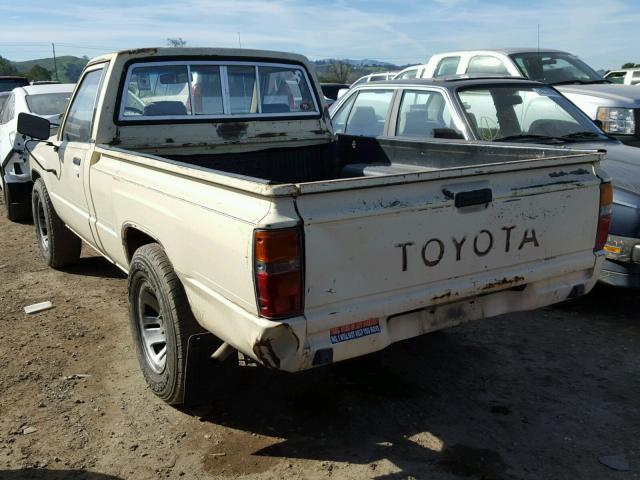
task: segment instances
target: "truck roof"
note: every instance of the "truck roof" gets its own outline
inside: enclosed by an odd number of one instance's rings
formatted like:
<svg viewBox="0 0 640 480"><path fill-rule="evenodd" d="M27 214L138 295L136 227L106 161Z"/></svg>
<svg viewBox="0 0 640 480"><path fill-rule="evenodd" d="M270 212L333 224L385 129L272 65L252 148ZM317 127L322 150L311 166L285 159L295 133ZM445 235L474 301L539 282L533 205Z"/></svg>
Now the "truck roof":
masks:
<svg viewBox="0 0 640 480"><path fill-rule="evenodd" d="M144 48L125 50L99 56L94 58L89 61L89 65L111 60L117 57L125 58L128 57L133 58L168 57L195 57L199 56L211 58L214 57L220 57L225 59L234 58L249 60L274 60L272 59L285 60L303 64L309 66L309 61L305 56L286 52L263 50L244 49L234 48L176 48L172 47L168 48L151 47L149 48Z"/></svg>
<svg viewBox="0 0 640 480"><path fill-rule="evenodd" d="M483 85L499 85L503 84L508 85L531 86L546 86L545 84L535 81L518 77L493 76L471 77L467 77L462 75L437 78L435 79L408 79L398 80L378 81L360 85L354 88L368 87L373 88L383 86L401 86L405 88L415 86L465 87Z"/></svg>
<svg viewBox="0 0 640 480"><path fill-rule="evenodd" d="M474 52L491 52L502 53L506 55L526 53L537 53L535 52L544 53L552 52L559 53L569 53L564 51L555 49L539 49L536 47L532 47L530 48L496 48L480 49L458 50L460 51L442 52L435 55L439 56L444 55L451 55Z"/></svg>

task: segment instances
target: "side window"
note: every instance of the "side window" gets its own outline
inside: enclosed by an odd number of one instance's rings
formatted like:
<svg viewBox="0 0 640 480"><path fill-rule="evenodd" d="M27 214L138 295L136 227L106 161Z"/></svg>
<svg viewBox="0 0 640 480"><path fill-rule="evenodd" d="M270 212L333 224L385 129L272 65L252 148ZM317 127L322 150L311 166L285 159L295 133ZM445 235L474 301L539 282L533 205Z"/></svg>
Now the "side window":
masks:
<svg viewBox="0 0 640 480"><path fill-rule="evenodd" d="M414 69L403 72L396 78L402 80L407 79L411 79L416 78L418 69Z"/></svg>
<svg viewBox="0 0 640 480"><path fill-rule="evenodd" d="M508 75L509 72L504 64L499 58L492 56L475 56L471 58L467 67L466 73L498 74Z"/></svg>
<svg viewBox="0 0 640 480"><path fill-rule="evenodd" d="M431 91L413 91L409 90L404 92L399 112L396 130L396 135L402 137L410 137L433 138L433 129L440 128L449 128L456 129L450 109L443 94L439 92Z"/></svg>
<svg viewBox="0 0 640 480"><path fill-rule="evenodd" d="M631 83L632 85L636 85L640 84L640 71L634 71L631 79Z"/></svg>
<svg viewBox="0 0 640 480"><path fill-rule="evenodd" d="M4 124L8 122L13 118L15 105L15 99L14 94L11 94L6 102L6 103L2 110L0 118L0 124Z"/></svg>
<svg viewBox="0 0 640 480"><path fill-rule="evenodd" d="M95 111L97 97L103 71L103 67L89 72L84 76L73 100L70 108L65 120L62 138L65 141L86 142L90 140L91 128Z"/></svg>
<svg viewBox="0 0 640 480"><path fill-rule="evenodd" d="M357 95L355 94L350 96L333 117L332 119L332 123L335 133L344 133L347 119L352 106Z"/></svg>
<svg viewBox="0 0 640 480"><path fill-rule="evenodd" d="M611 72L605 76L606 79L614 83L623 84L626 76L626 72Z"/></svg>
<svg viewBox="0 0 640 480"><path fill-rule="evenodd" d="M441 60L438 64L434 73L434 77L438 77L451 75L455 75L457 71L458 66L460 62L460 56L456 56L454 57L446 57Z"/></svg>
<svg viewBox="0 0 640 480"><path fill-rule="evenodd" d="M375 137L382 135L384 131L384 126L394 92L393 90L363 90L358 95L355 101L347 122L345 133L351 135L357 135Z"/></svg>

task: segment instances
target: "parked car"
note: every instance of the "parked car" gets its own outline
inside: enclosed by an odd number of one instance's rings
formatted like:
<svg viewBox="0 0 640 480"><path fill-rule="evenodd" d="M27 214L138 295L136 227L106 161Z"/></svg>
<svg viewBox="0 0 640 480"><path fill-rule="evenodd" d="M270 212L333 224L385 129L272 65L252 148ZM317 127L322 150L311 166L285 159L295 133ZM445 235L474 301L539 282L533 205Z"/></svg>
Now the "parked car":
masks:
<svg viewBox="0 0 640 480"><path fill-rule="evenodd" d="M40 116L51 120L54 124L58 123L59 116L65 109L75 84L26 86L15 88L6 98L5 104L0 114L0 172L2 179L0 183L4 195L7 217L13 221L27 219L31 214L31 193L32 183L29 165L29 159L24 150L25 146L22 136L17 133L18 116L23 112Z"/></svg>
<svg viewBox="0 0 640 480"><path fill-rule="evenodd" d="M601 122L603 131L630 145L640 146L640 89L630 86L612 84L576 56L566 52L555 50L538 51L534 49L504 49L500 50L477 50L450 52L433 55L421 71L421 78L442 77L461 74L480 75L501 75L527 78L554 86L582 110L592 119Z"/></svg>
<svg viewBox="0 0 640 480"><path fill-rule="evenodd" d="M360 122L358 129L360 134L372 137L425 139L440 138L456 138L472 141L539 143L573 149L607 150L606 172L612 177L614 186L612 226L605 250L607 259L600 277L602 282L625 287L640 288L640 150L626 145L601 131L592 121L554 88L527 80L497 78L468 79L451 77L441 79L386 82L375 87L364 86L355 89L337 103L332 111L333 123L338 132L344 132L347 111L355 98L364 93L371 95L375 92L391 92L398 100L385 117ZM377 111L384 111L384 105L377 105Z"/></svg>
<svg viewBox="0 0 640 480"><path fill-rule="evenodd" d="M348 89L358 85L368 83L370 82L385 81L393 79L398 72L396 71L389 71L385 72L378 72L366 75L361 77L354 82L346 88L342 88L338 90L338 98L344 94Z"/></svg>
<svg viewBox="0 0 640 480"><path fill-rule="evenodd" d="M1 119L2 111L2 110L7 100L11 94L10 90L6 92L0 92L0 117Z"/></svg>
<svg viewBox="0 0 640 480"><path fill-rule="evenodd" d="M152 391L170 404L183 402L192 366L187 360L193 347L220 362L238 350L247 361L286 371L300 371L381 350L392 343L474 319L543 306L586 293L594 285L602 264L611 186L600 173L601 153L537 147L365 141L362 137L343 138L337 145L329 116L321 106L321 90L307 59L299 55L239 49L151 49L129 50L96 58L85 66L56 136L49 138L49 120L22 113L19 119L19 132L44 141L35 145L32 163L34 224L41 254L48 265L57 269L78 260L82 239L128 274L129 318L142 371ZM360 95L377 91L372 82L368 91L359 91L354 117L361 126L395 93L391 90L360 107ZM382 157L393 159L376 170L374 164Z"/></svg>
<svg viewBox="0 0 640 480"><path fill-rule="evenodd" d="M604 75L604 79L605 79L613 83L629 85L640 85L640 68L632 68L628 69L623 69L610 71Z"/></svg>
<svg viewBox="0 0 640 480"><path fill-rule="evenodd" d="M29 82L27 78L18 76L0 76L0 92L4 92L13 90L15 88L23 86L29 85Z"/></svg>

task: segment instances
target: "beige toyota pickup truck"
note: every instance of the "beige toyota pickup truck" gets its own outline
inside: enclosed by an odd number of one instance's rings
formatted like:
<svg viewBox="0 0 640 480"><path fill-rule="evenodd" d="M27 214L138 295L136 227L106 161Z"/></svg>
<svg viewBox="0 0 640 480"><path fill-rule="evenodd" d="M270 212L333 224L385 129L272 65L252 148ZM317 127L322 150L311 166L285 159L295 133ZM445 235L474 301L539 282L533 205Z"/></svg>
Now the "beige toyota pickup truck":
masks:
<svg viewBox="0 0 640 480"><path fill-rule="evenodd" d="M210 353L216 361L230 361L236 350L243 359L272 368L294 372L374 352L395 342L467 321L551 304L589 292L598 276L608 227L611 186L598 168L603 153L503 145L469 144L447 140L427 142L334 135L313 69L303 56L265 51L212 49L142 49L111 54L91 60L82 74L56 136L49 138L48 120L22 114L18 130L26 136L48 140L33 147L29 164L34 184L32 199L37 238L44 260L57 269L78 260L82 240L128 274L129 318L142 370L151 389L162 399L175 405L184 401L190 340L204 333L219 340ZM372 105L354 116L385 116Z"/></svg>

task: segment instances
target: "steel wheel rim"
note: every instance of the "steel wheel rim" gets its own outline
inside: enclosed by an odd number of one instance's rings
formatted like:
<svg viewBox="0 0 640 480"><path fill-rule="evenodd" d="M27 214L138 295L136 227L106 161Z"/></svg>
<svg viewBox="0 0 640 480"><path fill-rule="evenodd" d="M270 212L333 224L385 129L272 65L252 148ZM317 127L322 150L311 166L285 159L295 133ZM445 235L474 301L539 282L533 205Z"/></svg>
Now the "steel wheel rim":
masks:
<svg viewBox="0 0 640 480"><path fill-rule="evenodd" d="M138 297L137 314L138 326L141 334L142 346L147 362L150 367L154 372L159 374L163 372L166 362L167 345L164 321L161 308L156 295L149 283L145 281L141 284Z"/></svg>
<svg viewBox="0 0 640 480"><path fill-rule="evenodd" d="M36 222L40 244L43 250L48 251L49 245L49 239L47 223L45 211L43 204L39 196L37 196L36 201Z"/></svg>

